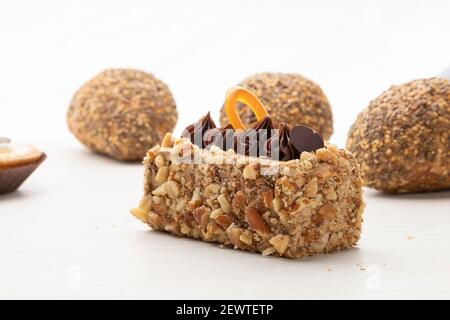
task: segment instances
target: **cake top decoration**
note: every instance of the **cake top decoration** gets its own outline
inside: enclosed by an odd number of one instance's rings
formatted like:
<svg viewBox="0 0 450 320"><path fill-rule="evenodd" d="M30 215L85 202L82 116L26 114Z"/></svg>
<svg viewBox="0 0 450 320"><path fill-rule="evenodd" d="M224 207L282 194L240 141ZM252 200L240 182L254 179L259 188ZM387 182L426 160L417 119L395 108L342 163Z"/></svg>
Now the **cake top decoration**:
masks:
<svg viewBox="0 0 450 320"><path fill-rule="evenodd" d="M182 137L189 138L192 143L202 148L207 148L214 145L226 151L232 149L237 153L257 157L267 157L274 160L287 161L298 158L303 151L311 152L323 147L324 142L321 136L311 128L302 125L296 126L292 129L285 123L280 123L278 129L274 129L272 119L263 105L253 93L246 89L241 87L234 87L227 92L225 105L225 109L230 120L230 124L221 128L217 128L209 112L197 122L186 127L182 133ZM237 107L237 102L246 103L254 113L258 121L252 125L247 129L240 119Z"/></svg>

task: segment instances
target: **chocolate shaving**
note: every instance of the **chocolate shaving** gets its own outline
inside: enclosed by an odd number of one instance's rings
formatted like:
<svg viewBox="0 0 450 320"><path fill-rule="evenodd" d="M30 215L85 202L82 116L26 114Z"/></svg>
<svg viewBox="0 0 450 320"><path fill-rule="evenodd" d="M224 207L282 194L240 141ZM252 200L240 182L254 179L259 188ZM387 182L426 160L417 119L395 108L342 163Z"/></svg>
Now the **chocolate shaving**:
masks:
<svg viewBox="0 0 450 320"><path fill-rule="evenodd" d="M201 148L204 148L213 141L204 140L204 136L207 131L216 128L216 126L210 115L210 112L209 112L197 122L188 126L188 127L184 129L182 133L182 137L189 138L193 144L197 145Z"/></svg>

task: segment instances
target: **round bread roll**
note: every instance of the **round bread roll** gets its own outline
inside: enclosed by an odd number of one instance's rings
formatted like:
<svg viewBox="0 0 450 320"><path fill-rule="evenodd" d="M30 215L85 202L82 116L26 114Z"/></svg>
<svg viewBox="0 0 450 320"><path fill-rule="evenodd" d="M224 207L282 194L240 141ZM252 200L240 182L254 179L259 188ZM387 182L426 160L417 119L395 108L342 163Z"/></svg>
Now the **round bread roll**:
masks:
<svg viewBox="0 0 450 320"><path fill-rule="evenodd" d="M92 150L119 160L142 160L149 148L161 141L165 133L173 130L177 120L177 112L175 102L168 86L156 78L152 74L137 70L129 69L111 69L102 72L98 75L84 84L73 97L67 116L68 125L70 130L80 142Z"/></svg>
<svg viewBox="0 0 450 320"><path fill-rule="evenodd" d="M270 73L258 73L250 76L238 84L250 90L262 101L270 115L275 126L277 128L280 122L286 123L290 126L303 125L310 127L316 131L325 139L329 139L333 131L333 121L331 107L326 96L318 85L310 80L298 74ZM240 116L244 124L248 127L257 120L250 108L239 104L239 110ZM220 120L222 127L229 123L224 107L222 107Z"/></svg>
<svg viewBox="0 0 450 320"><path fill-rule="evenodd" d="M432 78L412 81L401 85L391 87L370 103L368 107L359 114L349 133L347 144L347 148L354 154L361 165L363 180L367 186L391 193L423 192L450 188L450 81L442 78Z"/></svg>

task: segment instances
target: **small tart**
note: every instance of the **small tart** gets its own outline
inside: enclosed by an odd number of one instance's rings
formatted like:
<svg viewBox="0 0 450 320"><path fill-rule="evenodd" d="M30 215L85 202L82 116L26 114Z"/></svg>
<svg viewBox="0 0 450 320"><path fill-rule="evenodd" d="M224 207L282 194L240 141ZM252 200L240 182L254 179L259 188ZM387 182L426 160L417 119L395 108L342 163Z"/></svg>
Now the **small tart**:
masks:
<svg viewBox="0 0 450 320"><path fill-rule="evenodd" d="M0 168L13 167L25 164L28 164L37 162L43 157L43 153L34 147L29 145L18 145L0 144Z"/></svg>
<svg viewBox="0 0 450 320"><path fill-rule="evenodd" d="M18 189L22 184L46 158L45 154L34 147L29 145L16 145L3 142L5 141L0 141L0 194L4 194L12 192Z"/></svg>

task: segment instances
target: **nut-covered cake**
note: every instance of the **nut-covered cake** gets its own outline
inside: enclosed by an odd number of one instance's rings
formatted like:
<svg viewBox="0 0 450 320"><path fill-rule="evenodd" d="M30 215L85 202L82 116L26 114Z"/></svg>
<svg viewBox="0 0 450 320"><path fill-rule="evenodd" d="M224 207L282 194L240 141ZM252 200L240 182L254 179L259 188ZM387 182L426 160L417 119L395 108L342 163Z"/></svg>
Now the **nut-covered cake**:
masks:
<svg viewBox="0 0 450 320"><path fill-rule="evenodd" d="M348 134L347 147L355 156L357 160L361 165L361 174L366 186L391 193L425 192L450 189L450 80L442 78L431 78L429 79L420 79L391 87L371 102L368 107L361 112L352 126Z"/></svg>
<svg viewBox="0 0 450 320"><path fill-rule="evenodd" d="M67 115L67 121L69 129L80 142L93 151L121 160L127 161L142 160L148 149L157 144L162 138L166 132L173 130L177 120L177 114L176 105L171 92L168 86L152 74L143 71L132 69L109 69L102 72L87 82L77 91L72 99Z"/></svg>
<svg viewBox="0 0 450 320"><path fill-rule="evenodd" d="M259 121L251 127L257 137L255 142L241 129L236 119L237 109L229 108L229 115L233 128L216 128L209 114L183 132L183 137L175 139L168 133L160 145L149 150L144 160L145 171L144 194L138 208L131 210L134 215L154 229L253 252L295 258L347 249L356 244L360 236L363 210L362 184L357 163L349 152L322 141L318 134L304 126L290 127L281 123L278 129L272 129L270 118L253 107ZM234 105L237 100L253 106L260 101L241 88L229 94L227 101ZM196 132L201 139L196 139Z"/></svg>

